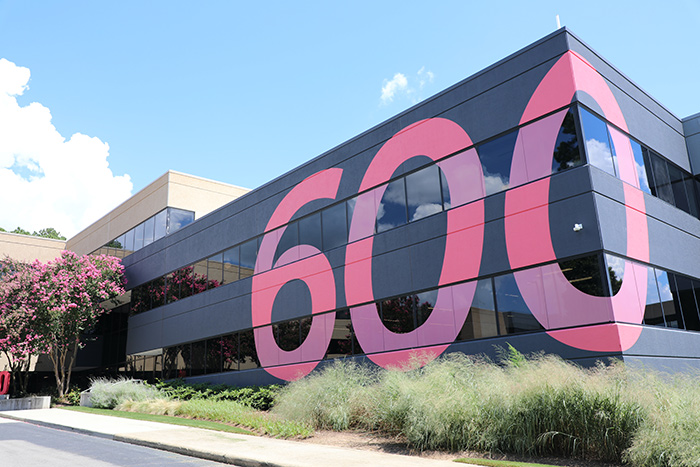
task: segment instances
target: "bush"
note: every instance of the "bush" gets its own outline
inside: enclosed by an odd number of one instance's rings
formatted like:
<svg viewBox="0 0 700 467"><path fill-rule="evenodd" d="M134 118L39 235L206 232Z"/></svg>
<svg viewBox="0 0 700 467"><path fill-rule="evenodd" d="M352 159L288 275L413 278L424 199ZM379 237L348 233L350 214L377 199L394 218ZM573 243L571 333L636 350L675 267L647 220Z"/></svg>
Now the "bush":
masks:
<svg viewBox="0 0 700 467"><path fill-rule="evenodd" d="M128 400L135 401L142 401L154 399L163 398L162 394L155 388L132 379L122 378L112 380L107 378L98 378L91 381L90 392L90 396L93 407L111 409Z"/></svg>
<svg viewBox="0 0 700 467"><path fill-rule="evenodd" d="M181 380L174 380L167 382L159 381L153 386L158 389L165 395L173 399L185 401L196 399L221 400L224 401L235 401L258 410L269 410L274 402L274 398L280 387L277 385L242 387L242 388L229 386L224 384L214 385L207 383L188 384Z"/></svg>

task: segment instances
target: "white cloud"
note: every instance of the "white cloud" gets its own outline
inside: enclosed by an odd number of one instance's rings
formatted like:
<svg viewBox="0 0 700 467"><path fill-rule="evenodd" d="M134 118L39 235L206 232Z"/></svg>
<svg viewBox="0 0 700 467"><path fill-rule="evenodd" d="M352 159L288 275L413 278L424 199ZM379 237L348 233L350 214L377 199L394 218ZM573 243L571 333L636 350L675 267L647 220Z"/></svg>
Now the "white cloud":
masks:
<svg viewBox="0 0 700 467"><path fill-rule="evenodd" d="M408 82L405 76L401 73L396 73L393 78L389 81L385 80L384 86L382 87L381 94L381 102L386 103L393 101L394 96L397 92L406 91L408 87Z"/></svg>
<svg viewBox="0 0 700 467"><path fill-rule="evenodd" d="M70 237L93 222L131 195L132 185L129 175L115 176L108 166L109 145L97 138L75 133L67 140L53 127L50 110L37 102L21 107L16 99L26 91L31 72L28 68L20 67L5 59L0 59L0 180L5 200L0 211L0 225L9 231L18 226L30 231L53 227L64 235Z"/></svg>
<svg viewBox="0 0 700 467"><path fill-rule="evenodd" d="M396 96L401 96L411 97L411 103L417 103L419 99L416 93L424 88L426 84L431 83L434 79L434 73L425 69L425 67L421 67L414 77L409 78L402 73L396 73L391 80L384 79L384 84L381 90L381 104L386 105L393 101Z"/></svg>

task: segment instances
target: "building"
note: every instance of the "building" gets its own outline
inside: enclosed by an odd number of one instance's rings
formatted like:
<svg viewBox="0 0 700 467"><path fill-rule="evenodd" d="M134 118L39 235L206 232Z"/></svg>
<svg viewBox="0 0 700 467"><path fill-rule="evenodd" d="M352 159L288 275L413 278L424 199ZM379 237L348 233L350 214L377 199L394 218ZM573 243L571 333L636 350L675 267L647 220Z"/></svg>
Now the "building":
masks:
<svg viewBox="0 0 700 467"><path fill-rule="evenodd" d="M129 315L125 350L113 353L124 370L140 377L186 378L235 384L263 384L299 378L334 358L353 358L388 367L428 361L447 351L492 354L509 343L522 352L548 351L585 365L612 356L634 364L676 369L700 366L700 132L700 114L680 120L564 27L427 100L160 239L140 243L125 255L123 233L135 223L126 221L113 228L111 217L89 229L101 232L89 246L83 232L67 243L88 253L104 247L122 255L131 292L120 309ZM105 353L115 347L105 339Z"/></svg>

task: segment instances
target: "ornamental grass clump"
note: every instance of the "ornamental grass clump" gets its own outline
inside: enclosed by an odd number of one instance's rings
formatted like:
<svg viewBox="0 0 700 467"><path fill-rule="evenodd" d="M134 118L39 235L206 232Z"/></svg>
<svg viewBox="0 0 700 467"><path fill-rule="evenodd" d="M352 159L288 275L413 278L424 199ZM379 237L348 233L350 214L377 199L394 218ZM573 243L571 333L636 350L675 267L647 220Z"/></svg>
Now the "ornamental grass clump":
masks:
<svg viewBox="0 0 700 467"><path fill-rule="evenodd" d="M632 465L646 467L681 467L700 466L700 374L696 371L688 370L688 372L671 374L648 372L639 370L634 372L634 378L631 384L631 389L648 414L635 434L632 444L624 454L623 459Z"/></svg>
<svg viewBox="0 0 700 467"><path fill-rule="evenodd" d="M144 401L164 398L158 390L139 381L127 378L110 379L108 378L97 378L91 381L90 392L90 399L93 406L97 408L113 409L127 400L134 401Z"/></svg>
<svg viewBox="0 0 700 467"><path fill-rule="evenodd" d="M348 361L338 360L325 366L317 372L288 385L279 392L272 412L288 419L300 421L319 429L345 430L351 428L372 428L374 424L373 420L376 412L374 390L376 385L377 371L367 366Z"/></svg>

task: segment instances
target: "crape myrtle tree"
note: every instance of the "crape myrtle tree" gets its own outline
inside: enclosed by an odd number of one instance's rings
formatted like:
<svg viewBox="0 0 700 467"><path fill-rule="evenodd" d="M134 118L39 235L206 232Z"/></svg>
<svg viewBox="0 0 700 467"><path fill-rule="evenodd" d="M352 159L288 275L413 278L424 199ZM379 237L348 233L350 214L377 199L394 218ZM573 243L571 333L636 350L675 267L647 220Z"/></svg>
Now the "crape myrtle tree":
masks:
<svg viewBox="0 0 700 467"><path fill-rule="evenodd" d="M0 350L6 357L12 377L12 385L14 393L18 395L25 395L27 386L28 374L33 357L47 350L44 339L37 332L37 327L35 323L37 315L29 304L33 281L34 265L6 258L0 265Z"/></svg>
<svg viewBox="0 0 700 467"><path fill-rule="evenodd" d="M47 263L36 261L28 266L28 277L22 279L25 289L16 291L17 300L6 302L5 308L16 310L26 313L24 319L27 324L26 338L23 345L27 345L27 352L48 354L53 366L58 395L62 398L69 388L71 373L77 352L81 345L81 336L96 324L99 317L107 311L100 304L124 293L124 285L123 266L118 258L102 255L89 255L81 256L69 251L64 251L59 258ZM8 282L13 274L8 270Z"/></svg>
<svg viewBox="0 0 700 467"><path fill-rule="evenodd" d="M89 255L79 256L70 251L64 251L59 258L46 264L41 264L36 273L36 280L33 286L31 304L38 316L36 321L38 332L45 340L48 355L52 363L59 397L63 397L69 387L72 369L78 349L81 345L81 335L95 325L99 317L107 311L100 304L123 294L125 281L120 259L104 255Z"/></svg>

